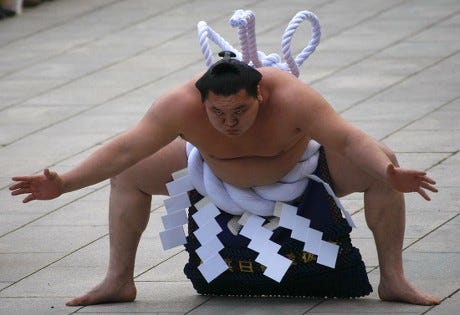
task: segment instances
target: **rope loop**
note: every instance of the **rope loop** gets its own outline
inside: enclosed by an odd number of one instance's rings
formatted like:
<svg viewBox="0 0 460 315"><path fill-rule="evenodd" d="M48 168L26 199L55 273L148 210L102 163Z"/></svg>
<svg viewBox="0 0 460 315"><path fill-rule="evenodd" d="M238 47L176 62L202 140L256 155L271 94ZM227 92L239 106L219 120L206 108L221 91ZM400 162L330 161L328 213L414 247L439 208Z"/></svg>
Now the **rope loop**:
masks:
<svg viewBox="0 0 460 315"><path fill-rule="evenodd" d="M320 41L321 33L319 21L317 17L312 12L308 11L301 11L296 14L290 22L287 27L282 38L282 52L292 74L299 76L299 68L303 63L315 50ZM309 43L295 59L292 57L291 50L291 42L294 34L300 24L306 20L310 21L312 28L312 37Z"/></svg>
<svg viewBox="0 0 460 315"><path fill-rule="evenodd" d="M230 44L224 39L216 32L203 21L200 21L197 26L199 42L201 47L201 51L205 58L205 63L208 68L211 67L214 62L211 49L209 43L209 39L211 40L223 50L231 51L235 53L237 59L241 60L241 53Z"/></svg>
<svg viewBox="0 0 460 315"><path fill-rule="evenodd" d="M248 64L251 64L257 68L262 66L262 65L258 57L256 41L255 28L255 16L253 12L249 10L237 10L230 19L230 25L233 27L238 27L238 34L242 51L242 61Z"/></svg>
<svg viewBox="0 0 460 315"><path fill-rule="evenodd" d="M282 52L286 63L283 63L280 56L274 53L267 55L257 49L255 29L255 16L253 12L249 10L236 10L230 19L230 26L238 28L238 36L242 52L241 53L227 42L217 33L202 20L197 24L200 47L205 58L205 63L208 68L214 63L211 49L209 45L209 39L223 50L231 51L235 53L238 59L256 68L263 67L275 67L290 72L298 77L299 75L299 68L303 63L315 50L320 40L321 34L319 21L317 17L309 11L301 11L297 13L289 23L282 37ZM293 36L299 25L307 19L311 24L312 30L312 37L307 46L302 50L300 54L293 58L291 51L291 44Z"/></svg>

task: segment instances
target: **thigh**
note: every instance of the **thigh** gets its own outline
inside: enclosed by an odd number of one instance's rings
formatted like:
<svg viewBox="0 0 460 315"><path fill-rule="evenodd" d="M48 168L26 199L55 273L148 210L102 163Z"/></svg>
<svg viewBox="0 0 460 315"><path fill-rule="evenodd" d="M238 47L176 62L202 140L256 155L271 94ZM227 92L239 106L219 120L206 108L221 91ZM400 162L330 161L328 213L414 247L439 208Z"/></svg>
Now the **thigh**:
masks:
<svg viewBox="0 0 460 315"><path fill-rule="evenodd" d="M154 154L139 162L119 175L124 178L135 184L136 187L143 192L150 195L166 195L167 192L165 184L172 180L172 173L187 167L187 159L185 146L185 142L182 138L178 138Z"/></svg>
<svg viewBox="0 0 460 315"><path fill-rule="evenodd" d="M345 157L329 150L325 149L326 158L332 182L333 189L337 196L340 197L356 192L365 192L370 186L374 180L373 178L352 161Z"/></svg>
<svg viewBox="0 0 460 315"><path fill-rule="evenodd" d="M373 184L377 183L378 180L370 175L362 169L355 162L351 161L347 158L329 150L325 149L326 157L328 164L334 190L337 196L344 196L356 192L366 192ZM395 166L399 167L399 164L393 151L384 144L380 142L377 142L382 152L386 154L388 158Z"/></svg>

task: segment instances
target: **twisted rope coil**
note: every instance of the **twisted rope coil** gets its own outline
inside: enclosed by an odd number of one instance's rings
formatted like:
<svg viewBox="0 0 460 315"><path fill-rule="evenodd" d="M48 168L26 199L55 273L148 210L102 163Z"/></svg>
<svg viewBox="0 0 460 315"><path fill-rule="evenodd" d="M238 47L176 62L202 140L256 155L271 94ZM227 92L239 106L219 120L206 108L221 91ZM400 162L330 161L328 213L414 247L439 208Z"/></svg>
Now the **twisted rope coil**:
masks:
<svg viewBox="0 0 460 315"><path fill-rule="evenodd" d="M218 208L223 209L227 212L234 215L241 215L245 212L249 212L261 216L272 216L277 201L286 202L291 201L300 196L305 190L309 180L307 176L311 175L315 171L318 161L320 144L315 141L311 140L308 145L302 157L295 167L277 183L270 185L247 188L240 188L224 182L218 178L204 161L198 149L191 144L187 142L188 169L193 185L200 194L209 198Z"/></svg>
<svg viewBox="0 0 460 315"><path fill-rule="evenodd" d="M321 33L319 21L317 17L310 11L301 11L296 14L289 23L283 35L281 44L283 56L287 62L283 63L280 56L274 53L267 55L257 49L255 29L255 16L253 12L249 10L237 10L230 19L230 25L233 27L238 27L238 35L242 52L240 52L230 44L209 26L204 21L200 21L197 26L200 46L205 59L205 63L208 68L214 63L211 49L209 43L209 39L223 50L228 50L234 52L238 59L257 68L264 66L275 67L290 72L298 77L299 75L299 68L303 63L315 50L320 41ZM306 47L293 59L291 49L291 43L295 32L301 23L307 19L311 24L312 30L312 37Z"/></svg>

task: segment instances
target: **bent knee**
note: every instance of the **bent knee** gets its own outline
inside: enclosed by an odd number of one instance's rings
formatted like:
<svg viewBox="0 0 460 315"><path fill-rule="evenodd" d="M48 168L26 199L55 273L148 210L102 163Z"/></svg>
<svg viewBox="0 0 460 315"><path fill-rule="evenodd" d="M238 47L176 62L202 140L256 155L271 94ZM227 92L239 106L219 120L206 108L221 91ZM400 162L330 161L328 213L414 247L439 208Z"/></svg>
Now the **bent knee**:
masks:
<svg viewBox="0 0 460 315"><path fill-rule="evenodd" d="M134 187L142 190L142 180L146 172L145 166L141 162L136 164L124 170L118 174L110 178L110 183L112 188L121 187L127 188Z"/></svg>
<svg viewBox="0 0 460 315"><path fill-rule="evenodd" d="M136 178L130 174L130 170L128 169L121 173L114 176L110 178L110 184L111 188L117 188L124 187L135 186L135 182L134 178Z"/></svg>

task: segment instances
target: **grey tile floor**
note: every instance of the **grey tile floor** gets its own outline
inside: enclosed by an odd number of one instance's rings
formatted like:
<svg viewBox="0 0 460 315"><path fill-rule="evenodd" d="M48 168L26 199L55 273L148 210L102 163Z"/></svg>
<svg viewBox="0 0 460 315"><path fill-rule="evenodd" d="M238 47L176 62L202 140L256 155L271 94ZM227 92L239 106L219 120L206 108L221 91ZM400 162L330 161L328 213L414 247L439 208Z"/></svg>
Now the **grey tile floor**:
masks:
<svg viewBox="0 0 460 315"><path fill-rule="evenodd" d="M144 313L153 314L458 314L460 307L460 203L458 197L460 193L460 2L456 0L365 0L319 0L305 1L251 0L224 1L196 0L149 1L145 0L55 0L27 10L19 17L0 21L0 314ZM406 275L419 287L442 297L442 305L433 307L381 302L375 294L355 300L255 299L199 297L181 271L187 256L181 248L164 252L159 242L160 216L164 213L161 197L154 198L150 223L140 245L135 273L139 294L136 303L102 305L87 307L65 307L65 301L95 285L105 275L108 247L107 206L108 186L106 182L63 196L56 200L23 205L18 198L11 198L7 189L11 176L40 172L45 166L60 171L72 167L95 149L139 120L152 102L168 89L204 69L196 32L196 23L203 19L237 48L237 32L227 22L235 9L252 9L255 13L258 48L266 53L281 53L280 42L285 26L297 11L312 10L321 20L322 40L317 50L301 67L301 78L320 92L344 117L394 149L403 165L427 170L437 180L440 191L429 203L414 195L407 195L407 228L404 252ZM353 242L362 251L375 292L378 282L378 263L372 237L365 224L361 195L353 194L343 200L360 227L352 233ZM297 52L309 41L309 26L300 26L292 48Z"/></svg>

